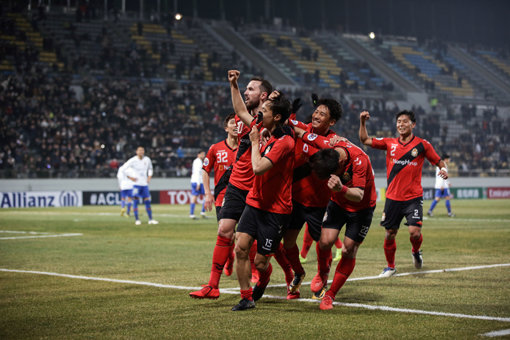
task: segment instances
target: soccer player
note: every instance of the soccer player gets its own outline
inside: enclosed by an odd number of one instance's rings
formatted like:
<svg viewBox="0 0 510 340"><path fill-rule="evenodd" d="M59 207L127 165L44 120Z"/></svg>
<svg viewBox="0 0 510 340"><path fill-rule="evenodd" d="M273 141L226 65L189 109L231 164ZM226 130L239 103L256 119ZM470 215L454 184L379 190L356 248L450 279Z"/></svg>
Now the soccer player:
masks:
<svg viewBox="0 0 510 340"><path fill-rule="evenodd" d="M358 147L347 141L339 141L331 148L329 139L295 127L296 134L306 143L321 150L310 157L310 167L319 178L328 179L327 186L333 191L322 222L322 230L320 235L318 259L319 265L319 271L312 281L311 286L312 291L322 298L320 309L324 310L333 309L332 304L339 289L343 286L355 267L356 254L370 227L377 198L372 167L369 157ZM336 268L333 282L329 290L325 292L331 264L331 249L345 223L346 228L342 251L342 257Z"/></svg>
<svg viewBox="0 0 510 340"><path fill-rule="evenodd" d="M205 157L205 152L200 150L197 154L197 158L193 162L192 166L191 185L191 193L192 195L190 207L190 219L196 219L196 216L194 214L195 206L197 202L199 195L204 195L205 192L203 182L202 171L203 161ZM205 203L203 203L201 212L201 216L205 218Z"/></svg>
<svg viewBox="0 0 510 340"><path fill-rule="evenodd" d="M230 248L233 242L234 233L235 227L241 216L246 204L246 196L253 185L254 177L251 160L250 124L251 120L247 120L247 124L236 115L236 120L239 144L229 183L227 187L221 212L221 217L219 223L217 239L213 254L210 278L208 284L198 291L192 292L189 295L194 298L202 298L215 299L219 297L219 281L225 265L230 253ZM268 100L269 96L272 92L272 86L268 81L258 77L255 77L250 80L244 93L244 104L253 119L262 109L263 103ZM289 267L288 272L289 280L289 284L292 279L292 271ZM279 254L280 261L286 260L285 255ZM253 268L253 274L257 273L257 269ZM254 259L256 251L250 257Z"/></svg>
<svg viewBox="0 0 510 340"><path fill-rule="evenodd" d="M205 195L205 200L204 204L207 211L211 211L213 203L215 205L217 220L220 221L220 212L223 202L227 185L229 181L238 145L238 136L235 119L235 114L233 113L226 117L224 121L224 127L228 137L224 140L211 146L204 160L203 169L203 180ZM229 256L225 265L224 270L225 275L229 276L232 274L234 259L234 243L231 244ZM210 188L210 172L214 170L214 196Z"/></svg>
<svg viewBox="0 0 510 340"><path fill-rule="evenodd" d="M309 157L319 150L300 139L295 142L295 167L293 171L292 202L293 210L290 224L283 237L286 255L294 271L294 278L289 288L287 299L294 299L300 296L299 288L305 276L305 272L299 258L299 248L295 242L305 221L311 238L317 242L320 240L322 220L331 195L326 180L322 180L313 175L308 161ZM342 106L335 100L327 98L317 99L311 123L306 124L290 119L290 125L299 127L304 130L324 137L328 140L337 135L330 129L342 116Z"/></svg>
<svg viewBox="0 0 510 340"><path fill-rule="evenodd" d="M439 176L440 169L436 168L435 194L435 198L432 203L427 213L431 218L433 215L433 211L435 207L441 198L445 198L445 203L449 217L453 217L455 216L452 211L450 201L451 196L449 188L450 188L450 184L448 179L445 179ZM445 164L446 170L449 163L450 157L448 154L443 154L441 157Z"/></svg>
<svg viewBox="0 0 510 340"><path fill-rule="evenodd" d="M284 232L290 219L292 208L291 196L292 192L292 171L294 163L294 148L295 144L292 131L288 126L284 125L290 114L291 108L290 103L284 96L279 93L263 103L261 109L261 127L256 124L258 120L252 116L243 102L237 83L240 71L230 70L228 74L231 87L232 101L237 116L247 125L251 127L249 135L251 147L251 166L255 177L246 199L246 205L240 219L236 235L236 270L241 292L241 301L231 309L237 312L255 307L255 302L262 296L269 281L272 270L269 257L278 250ZM249 255L252 244L257 240L257 252L255 258L255 264L259 273L259 279L253 290L250 285L251 273ZM271 133L271 137L261 146L259 130L262 127L266 129Z"/></svg>
<svg viewBox="0 0 510 340"><path fill-rule="evenodd" d="M412 246L412 256L415 268L420 269L423 265L422 251L420 249L423 239L421 231L423 218L423 190L421 184L422 169L425 157L432 164L440 168L439 176L447 180L448 176L444 161L437 154L432 146L427 140L417 137L413 133L416 123L415 114L411 111L404 110L396 114L396 126L399 137L395 138L372 138L367 135L366 122L370 117L369 111L360 112L360 126L359 133L360 141L365 145L386 151L387 181L386 200L381 222L381 226L385 227L386 231L384 245L384 251L388 266L382 270L381 277L390 277L396 273L395 262L396 245L395 238L398 232L401 221L405 216Z"/></svg>
<svg viewBox="0 0 510 340"><path fill-rule="evenodd" d="M122 172L126 174L127 178L134 182L133 196L134 200L133 208L135 219L135 225L141 225L141 221L139 220L138 209L139 198L143 198L145 206L149 219L148 224L156 224L160 223L152 218L152 213L149 188L148 185L149 184L153 174L153 169L151 159L143 154L146 154L143 146L139 146L136 150L136 155L128 160L122 167ZM134 176L130 176L128 173L128 169L132 169Z"/></svg>
<svg viewBox="0 0 510 340"><path fill-rule="evenodd" d="M121 202L121 216L124 216L126 214L127 217L129 217L132 204L133 192L134 182L128 178L120 166L117 173L117 176L120 190ZM130 176L135 177L135 176L131 168L125 170ZM127 205L127 210L126 208Z"/></svg>
<svg viewBox="0 0 510 340"><path fill-rule="evenodd" d="M307 256L310 249L314 241L314 240L308 231L308 226L309 225L305 224L305 230L303 236L303 242L301 250L299 256L300 262L303 264L307 263ZM336 251L335 256L333 259L333 262L336 262L340 260L342 256L342 243L339 237L335 242ZM316 251L318 246L316 243Z"/></svg>

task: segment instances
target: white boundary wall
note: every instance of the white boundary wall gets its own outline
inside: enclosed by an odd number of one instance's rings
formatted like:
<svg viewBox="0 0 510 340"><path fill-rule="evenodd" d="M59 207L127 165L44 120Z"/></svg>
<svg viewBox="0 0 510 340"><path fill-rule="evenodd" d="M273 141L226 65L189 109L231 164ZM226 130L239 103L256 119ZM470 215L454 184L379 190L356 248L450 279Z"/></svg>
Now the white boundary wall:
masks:
<svg viewBox="0 0 510 340"><path fill-rule="evenodd" d="M0 191L14 192L25 191L42 191L65 190L98 191L112 191L119 190L118 183L116 178L93 178L89 179L0 179ZM451 179L452 187L510 187L510 177L456 177ZM154 178L151 182L149 186L151 190L162 190L173 189L177 190L190 189L190 178ZM422 180L423 187L428 188L434 187L435 179L431 177L424 177ZM376 188L386 188L386 177L376 177Z"/></svg>

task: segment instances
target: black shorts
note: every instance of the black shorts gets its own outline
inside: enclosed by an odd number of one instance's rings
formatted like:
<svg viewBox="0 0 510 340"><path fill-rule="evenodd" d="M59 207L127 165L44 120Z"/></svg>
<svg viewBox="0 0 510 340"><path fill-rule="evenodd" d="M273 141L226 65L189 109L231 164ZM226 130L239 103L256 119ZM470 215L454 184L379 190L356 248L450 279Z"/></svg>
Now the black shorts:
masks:
<svg viewBox="0 0 510 340"><path fill-rule="evenodd" d="M286 228L290 219L290 214L279 214L265 211L246 205L245 209L238 224L237 232L242 232L251 235L257 242L257 253L264 255L269 255L274 253L278 248Z"/></svg>
<svg viewBox="0 0 510 340"><path fill-rule="evenodd" d="M222 207L220 206L215 206L217 220L218 222L221 218L221 211Z"/></svg>
<svg viewBox="0 0 510 340"><path fill-rule="evenodd" d="M242 214L246 205L246 198L248 191L240 189L233 185L229 183L227 187L221 212L221 219L231 219L239 221Z"/></svg>
<svg viewBox="0 0 510 340"><path fill-rule="evenodd" d="M389 199L386 199L385 205L381 221L381 225L387 229L399 229L401 221L405 216L406 220L405 225L422 227L423 213L423 198L421 197L420 197L406 201L397 201Z"/></svg>
<svg viewBox="0 0 510 340"><path fill-rule="evenodd" d="M313 207L307 207L300 204L293 200L293 208L289 225L288 229L300 230L306 221L308 225L308 230L313 240L317 242L319 241L321 233L321 225L327 208Z"/></svg>
<svg viewBox="0 0 510 340"><path fill-rule="evenodd" d="M344 224L346 224L346 228L345 235L356 242L362 243L366 236L370 227L375 207L376 206L355 212L346 211L334 202L330 201L328 204L322 227L323 228L328 228L341 230Z"/></svg>

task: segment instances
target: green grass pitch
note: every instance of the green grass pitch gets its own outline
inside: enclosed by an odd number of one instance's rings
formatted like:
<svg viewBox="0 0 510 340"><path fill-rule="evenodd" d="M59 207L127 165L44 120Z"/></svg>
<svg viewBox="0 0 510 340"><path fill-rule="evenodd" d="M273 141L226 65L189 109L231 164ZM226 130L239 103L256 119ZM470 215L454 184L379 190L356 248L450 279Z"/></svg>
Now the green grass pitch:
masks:
<svg viewBox="0 0 510 340"><path fill-rule="evenodd" d="M95 207L40 209L0 209L0 339L65 338L101 338L264 339L367 339L408 339L423 338L446 339L468 339L483 338L482 333L510 329L510 266L505 266L457 271L439 271L445 269L482 266L510 263L510 200L452 201L456 218L448 218L442 201L435 209L435 216L424 221L423 235L424 273L381 279L352 280L347 282L336 297L337 304L332 311L320 311L316 302L284 299L286 292L284 287L267 288L266 294L280 298L262 297L254 310L239 312L229 310L240 300L239 294L222 293L218 301L189 299L188 293L208 280L217 227L214 213L209 213L209 219L189 220L187 206L158 205L153 207L154 218L160 221L160 225L147 225L147 216L142 216L143 225L136 227L133 220L119 216L120 207ZM379 204L368 236L358 252L356 267L350 278L365 278L378 275L385 265L383 247L384 230L378 225L383 204ZM397 238L397 269L399 273L416 273L412 263L408 231L403 227ZM166 285L159 287L123 282L95 281L87 279L4 271L8 269L65 274L86 277L145 282ZM316 254L313 246L308 257L306 283L312 279L316 271ZM271 284L284 284L283 273L273 259L274 268ZM230 277L221 277L220 288L237 288L235 273ZM311 298L309 284L301 288L303 298ZM395 309L369 309L370 305ZM62 236L62 234L83 234L79 236Z"/></svg>

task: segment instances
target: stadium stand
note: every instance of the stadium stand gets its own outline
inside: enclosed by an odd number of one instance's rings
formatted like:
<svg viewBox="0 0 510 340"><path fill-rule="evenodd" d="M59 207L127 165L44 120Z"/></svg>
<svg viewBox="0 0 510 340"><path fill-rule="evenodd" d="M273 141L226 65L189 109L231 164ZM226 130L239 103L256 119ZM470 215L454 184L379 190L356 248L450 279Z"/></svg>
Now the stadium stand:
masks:
<svg viewBox="0 0 510 340"><path fill-rule="evenodd" d="M32 13L2 11L0 18L0 111L0 177L114 177L118 166L132 154L137 145L144 145L155 166L155 176L187 176L195 152L223 138L222 119L233 110L226 80L226 69L239 68L243 74L242 85L253 75L261 74L258 68L244 56L224 47L199 18L176 23L169 20L140 21L132 18L99 19L93 14L67 14L36 11ZM452 155L452 169L461 175L509 175L509 138L507 133L510 123L508 115L499 113L498 105L509 98L503 87L510 84L509 60L505 54L484 49L463 49L432 41L419 44L416 40L387 37L378 41L352 38L369 53L385 61L394 72L428 94L430 99L439 98L441 105L414 105L418 120L417 134L432 141L439 152L446 151ZM284 90L292 97L300 97L306 102L297 117L305 122L313 109L308 100L312 92L339 99L345 111L337 131L357 144L359 110L370 109L374 123L369 124L370 134L378 136L394 135L394 115L406 97L402 89L349 49L344 37L327 33L296 32L266 28L262 30L248 26L237 28L243 37L299 85ZM375 153L371 155L375 172L385 171L384 154ZM459 50L474 60L481 69L476 71L457 54ZM497 77L503 85L496 91L491 77Z"/></svg>

